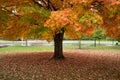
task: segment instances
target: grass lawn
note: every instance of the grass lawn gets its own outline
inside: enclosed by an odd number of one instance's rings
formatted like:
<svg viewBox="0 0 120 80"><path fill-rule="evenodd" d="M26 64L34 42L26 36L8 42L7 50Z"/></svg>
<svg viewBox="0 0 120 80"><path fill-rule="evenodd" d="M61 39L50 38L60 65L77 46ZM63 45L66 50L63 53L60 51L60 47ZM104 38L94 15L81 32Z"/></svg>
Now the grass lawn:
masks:
<svg viewBox="0 0 120 80"><path fill-rule="evenodd" d="M64 54L66 58L67 59L61 60L49 60L52 56L54 47L52 46L31 46L27 47L23 46L10 46L8 47L0 48L0 80L119 80L120 78L120 46L112 46L114 47L108 46L100 46L94 47L90 46L88 47L83 46L82 49L78 49L78 46L64 46Z"/></svg>
<svg viewBox="0 0 120 80"><path fill-rule="evenodd" d="M0 48L0 52L30 52L39 51L43 51L46 50L44 51L49 50L53 50L53 46L27 46L29 47L23 46L10 46L8 47Z"/></svg>
<svg viewBox="0 0 120 80"><path fill-rule="evenodd" d="M53 51L54 50L54 46L27 46L29 47L23 46L10 46L8 47L0 48L0 53L3 52L31 52L38 51L36 52L43 51ZM81 50L82 49L86 49L89 50L87 49L98 50L115 50L120 51L120 46L95 46L97 47L91 46L82 46ZM72 45L68 46L63 46L64 50L70 50L73 49L71 50L77 49L80 47L76 45L70 46Z"/></svg>
<svg viewBox="0 0 120 80"><path fill-rule="evenodd" d="M97 47L91 46L86 46L88 47L84 46L83 48L87 49L100 50L120 50L120 46L95 46Z"/></svg>

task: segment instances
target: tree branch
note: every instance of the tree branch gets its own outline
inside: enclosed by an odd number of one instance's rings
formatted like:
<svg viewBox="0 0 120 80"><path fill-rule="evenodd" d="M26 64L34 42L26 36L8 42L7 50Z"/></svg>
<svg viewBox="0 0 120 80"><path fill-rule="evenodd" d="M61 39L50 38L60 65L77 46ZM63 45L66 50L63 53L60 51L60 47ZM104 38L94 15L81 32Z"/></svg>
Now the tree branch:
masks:
<svg viewBox="0 0 120 80"><path fill-rule="evenodd" d="M52 4L50 1L51 0L48 0L48 9L50 9L52 11L56 11L57 10Z"/></svg>
<svg viewBox="0 0 120 80"><path fill-rule="evenodd" d="M16 8L16 6L9 6L5 7L7 6L2 6L1 9L3 11L5 11L11 14L14 14L16 16L21 16L19 15L21 14L17 13ZM11 10L7 9L7 7L12 7L12 10L10 9Z"/></svg>
<svg viewBox="0 0 120 80"><path fill-rule="evenodd" d="M46 8L47 4L45 1L41 0L32 0L39 5L41 7L42 7Z"/></svg>
<svg viewBox="0 0 120 80"><path fill-rule="evenodd" d="M51 0L34 0L34 2L38 4L40 6L48 9L52 11L56 11L55 7L54 7L50 1Z"/></svg>

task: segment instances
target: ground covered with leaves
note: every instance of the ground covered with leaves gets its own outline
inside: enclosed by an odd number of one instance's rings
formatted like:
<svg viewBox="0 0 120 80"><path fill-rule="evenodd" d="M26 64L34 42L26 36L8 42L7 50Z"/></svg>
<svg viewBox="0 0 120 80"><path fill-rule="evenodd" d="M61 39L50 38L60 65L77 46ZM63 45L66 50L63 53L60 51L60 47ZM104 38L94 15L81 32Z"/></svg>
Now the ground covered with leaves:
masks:
<svg viewBox="0 0 120 80"><path fill-rule="evenodd" d="M16 53L12 53L0 54L0 80L120 80L120 52L118 51L106 51L88 50L76 50L72 51L65 51L64 54L66 58L67 59L61 60L48 60L52 57L53 53L54 52L36 52Z"/></svg>

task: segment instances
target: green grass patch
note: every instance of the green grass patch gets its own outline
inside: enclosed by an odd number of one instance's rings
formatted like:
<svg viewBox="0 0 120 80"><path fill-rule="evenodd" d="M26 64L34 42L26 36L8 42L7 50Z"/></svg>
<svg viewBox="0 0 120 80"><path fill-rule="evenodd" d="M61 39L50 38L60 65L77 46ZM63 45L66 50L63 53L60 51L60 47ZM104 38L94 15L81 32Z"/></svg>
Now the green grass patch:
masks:
<svg viewBox="0 0 120 80"><path fill-rule="evenodd" d="M53 46L10 46L8 47L0 48L0 52L26 52L39 51L49 50L53 50Z"/></svg>
<svg viewBox="0 0 120 80"><path fill-rule="evenodd" d="M28 52L41 51L53 51L54 50L54 46L26 46L28 47L24 46L10 46L8 47L0 48L0 52ZM81 49L85 49L89 50L87 49L94 50L120 50L120 46L95 46L97 47L91 46L82 46ZM66 50L72 50L77 49L80 47L77 45L71 45L67 46L63 46L63 49Z"/></svg>
<svg viewBox="0 0 120 80"><path fill-rule="evenodd" d="M6 47L0 48L0 52L26 52L39 51L48 51L52 50L50 51L54 50L54 46L8 46L10 47ZM63 49L66 50L75 49L79 47L77 46L63 46Z"/></svg>
<svg viewBox="0 0 120 80"><path fill-rule="evenodd" d="M91 46L84 46L81 48L87 49L100 50L120 50L120 46L95 46L97 47Z"/></svg>

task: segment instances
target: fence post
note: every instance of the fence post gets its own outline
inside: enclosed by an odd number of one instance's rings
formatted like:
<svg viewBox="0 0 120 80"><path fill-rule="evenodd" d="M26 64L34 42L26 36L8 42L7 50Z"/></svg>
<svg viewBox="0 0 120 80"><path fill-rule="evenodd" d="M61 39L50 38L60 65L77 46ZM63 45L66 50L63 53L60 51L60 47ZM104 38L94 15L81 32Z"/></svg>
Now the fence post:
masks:
<svg viewBox="0 0 120 80"><path fill-rule="evenodd" d="M81 39L79 37L79 49L81 49Z"/></svg>
<svg viewBox="0 0 120 80"><path fill-rule="evenodd" d="M96 37L94 40L94 47L96 47Z"/></svg>

